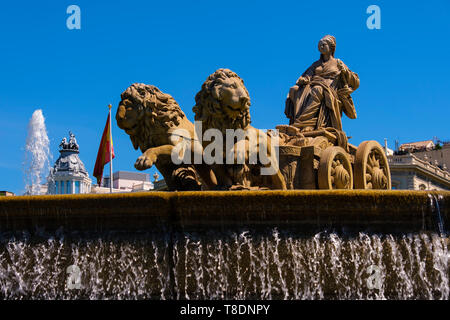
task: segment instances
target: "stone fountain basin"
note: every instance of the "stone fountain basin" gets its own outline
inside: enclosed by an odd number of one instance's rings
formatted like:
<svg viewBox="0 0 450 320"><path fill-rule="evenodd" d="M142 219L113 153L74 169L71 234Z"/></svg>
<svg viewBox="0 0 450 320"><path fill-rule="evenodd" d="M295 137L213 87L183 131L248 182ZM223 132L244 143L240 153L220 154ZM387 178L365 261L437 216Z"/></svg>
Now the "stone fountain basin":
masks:
<svg viewBox="0 0 450 320"><path fill-rule="evenodd" d="M0 199L0 231L10 231L27 229L32 231L37 226L52 230L62 227L66 230L106 231L111 230L133 230L161 226L192 229L216 227L221 228L264 225L273 226L288 226L311 231L330 230L346 230L389 233L403 232L436 231L438 220L437 210L431 204L430 195L435 195L439 200L439 210L446 229L450 211L450 191L380 191L358 190L341 191L305 190L291 191L224 191L196 192L149 192L137 193L42 196L22 196Z"/></svg>
<svg viewBox="0 0 450 320"><path fill-rule="evenodd" d="M448 299L448 235L438 235L438 221L444 219L444 231L448 230L450 192L372 191L361 190L341 191L294 191L177 192L155 192L94 195L33 196L0 198L0 299L333 299ZM369 267L378 266L384 282L376 290L368 287ZM79 267L82 289L66 288L72 266ZM430 195L439 199L440 219L435 200L431 202Z"/></svg>

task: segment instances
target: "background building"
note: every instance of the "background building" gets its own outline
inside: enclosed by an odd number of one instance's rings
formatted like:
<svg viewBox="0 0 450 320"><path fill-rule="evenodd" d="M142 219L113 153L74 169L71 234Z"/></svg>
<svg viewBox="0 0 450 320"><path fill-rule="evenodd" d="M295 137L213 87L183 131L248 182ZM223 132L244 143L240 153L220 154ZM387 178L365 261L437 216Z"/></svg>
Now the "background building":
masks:
<svg viewBox="0 0 450 320"><path fill-rule="evenodd" d="M16 195L12 192L8 191L0 191L0 196L13 196Z"/></svg>
<svg viewBox="0 0 450 320"><path fill-rule="evenodd" d="M418 158L427 162L431 162L433 165L437 166L442 169L448 171L450 168L450 142L445 142L441 144L434 145L433 148L418 149L412 151L412 154Z"/></svg>
<svg viewBox="0 0 450 320"><path fill-rule="evenodd" d="M450 166L450 143L436 144L430 140L401 144L392 156L388 156L392 180L392 189L421 190L450 190L450 173L448 169Z"/></svg>
<svg viewBox="0 0 450 320"><path fill-rule="evenodd" d="M426 141L413 142L409 143L405 143L399 146L398 151L408 152L427 151L432 150L436 147L435 146L434 142L431 140L424 140Z"/></svg>
<svg viewBox="0 0 450 320"><path fill-rule="evenodd" d="M122 171L118 171L113 174L113 192L129 192L148 191L153 189L154 187L153 183L149 181L149 174L145 173L137 172ZM92 193L110 193L110 178L111 177L107 176L102 179L102 182L100 186L93 186Z"/></svg>
<svg viewBox="0 0 450 320"><path fill-rule="evenodd" d="M47 185L48 187L47 194L70 194L91 193L91 181L83 163L79 157L79 147L74 136L71 132L69 142L64 137L59 147L60 156L56 161L53 168L50 171Z"/></svg>

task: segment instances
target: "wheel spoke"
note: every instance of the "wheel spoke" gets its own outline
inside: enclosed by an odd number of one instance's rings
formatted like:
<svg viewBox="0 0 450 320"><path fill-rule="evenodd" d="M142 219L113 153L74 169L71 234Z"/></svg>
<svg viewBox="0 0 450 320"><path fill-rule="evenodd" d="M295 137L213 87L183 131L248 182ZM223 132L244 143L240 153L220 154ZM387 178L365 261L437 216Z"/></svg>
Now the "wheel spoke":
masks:
<svg viewBox="0 0 450 320"><path fill-rule="evenodd" d="M367 159L367 165L369 166L373 166L371 155L370 153Z"/></svg>
<svg viewBox="0 0 450 320"><path fill-rule="evenodd" d="M376 167L380 167L380 163L378 159L377 158L374 162L374 166Z"/></svg>

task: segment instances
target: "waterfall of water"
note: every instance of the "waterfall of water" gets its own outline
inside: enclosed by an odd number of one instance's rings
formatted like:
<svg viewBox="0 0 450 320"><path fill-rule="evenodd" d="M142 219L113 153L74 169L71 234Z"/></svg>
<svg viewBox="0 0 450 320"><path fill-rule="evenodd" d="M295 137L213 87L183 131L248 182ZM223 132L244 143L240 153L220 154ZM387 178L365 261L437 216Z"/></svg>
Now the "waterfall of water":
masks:
<svg viewBox="0 0 450 320"><path fill-rule="evenodd" d="M449 241L434 233L430 234L425 233L402 235L372 235L363 233L350 237L325 232L306 237L301 237L275 229L264 231L244 230L222 232L212 231L202 234L194 232L181 232L174 236L172 250L167 233L147 232L134 233L132 237L113 232L104 234L84 235L59 232L48 234L42 230L36 235L25 233L14 235L0 232L0 299L81 299L321 299L449 299ZM80 273L82 289L67 289L66 284L70 276L66 270L72 264Z"/></svg>
<svg viewBox="0 0 450 320"><path fill-rule="evenodd" d="M41 184L45 179L49 170L50 166L49 137L48 139L45 123L45 120L41 109L37 109L33 114L29 122L25 149L25 153L23 165L23 169L25 181L25 194L32 195L37 195L41 194Z"/></svg>
<svg viewBox="0 0 450 320"><path fill-rule="evenodd" d="M432 194L428 194L428 195L430 199L430 205L431 209L435 214L437 222L438 230L441 237L444 237L445 234L444 229L444 224L440 210L440 207L439 200L442 200L442 196L438 197L435 196L437 195Z"/></svg>

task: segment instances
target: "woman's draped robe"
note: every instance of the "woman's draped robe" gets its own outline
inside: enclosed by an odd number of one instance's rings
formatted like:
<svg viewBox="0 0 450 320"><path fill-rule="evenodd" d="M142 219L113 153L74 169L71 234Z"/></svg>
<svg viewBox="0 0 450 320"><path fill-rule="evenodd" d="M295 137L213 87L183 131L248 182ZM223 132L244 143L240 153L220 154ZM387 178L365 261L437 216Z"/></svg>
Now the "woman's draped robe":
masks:
<svg viewBox="0 0 450 320"><path fill-rule="evenodd" d="M336 59L331 59L325 62L321 59L311 65L301 76L308 80L306 84L293 86L288 95L286 102L285 114L290 120L289 124L299 128L303 131L324 129L333 133L337 136L338 144L348 151L347 137L343 131L341 118L343 112L351 119L356 119L356 113L353 101L350 94L359 87L359 78L357 74L351 71L340 61ZM341 70L337 67L339 62L342 66Z"/></svg>

